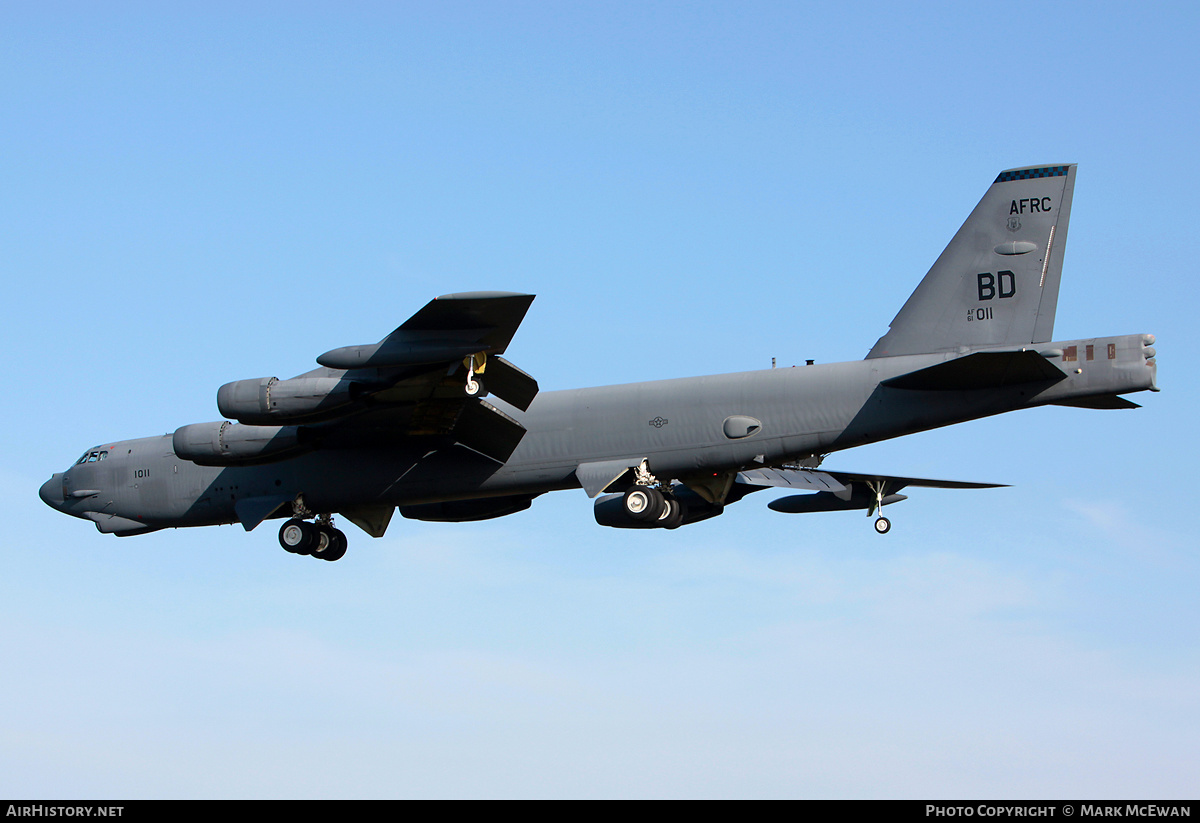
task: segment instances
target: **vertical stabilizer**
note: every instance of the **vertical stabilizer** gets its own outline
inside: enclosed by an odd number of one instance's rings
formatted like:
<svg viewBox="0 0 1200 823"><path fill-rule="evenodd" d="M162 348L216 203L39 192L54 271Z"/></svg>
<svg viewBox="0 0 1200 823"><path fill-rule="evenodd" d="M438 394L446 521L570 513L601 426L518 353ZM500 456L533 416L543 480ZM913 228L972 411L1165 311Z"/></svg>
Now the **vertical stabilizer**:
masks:
<svg viewBox="0 0 1200 823"><path fill-rule="evenodd" d="M894 319L888 331L873 347L867 358L951 351L964 347L1022 345L1049 341L1052 337L1076 168L1074 164L1010 169L1000 174Z"/></svg>

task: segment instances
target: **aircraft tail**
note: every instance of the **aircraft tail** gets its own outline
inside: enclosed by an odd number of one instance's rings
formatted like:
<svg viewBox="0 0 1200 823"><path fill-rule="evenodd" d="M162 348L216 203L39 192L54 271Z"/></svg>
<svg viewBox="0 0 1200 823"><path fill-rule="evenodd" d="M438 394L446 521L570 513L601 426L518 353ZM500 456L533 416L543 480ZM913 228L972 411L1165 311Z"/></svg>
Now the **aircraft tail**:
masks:
<svg viewBox="0 0 1200 823"><path fill-rule="evenodd" d="M1000 174L891 323L889 330L873 347L866 358L954 351L964 347L1019 345L1046 342L1052 338L1076 169L1074 164L1011 169Z"/></svg>

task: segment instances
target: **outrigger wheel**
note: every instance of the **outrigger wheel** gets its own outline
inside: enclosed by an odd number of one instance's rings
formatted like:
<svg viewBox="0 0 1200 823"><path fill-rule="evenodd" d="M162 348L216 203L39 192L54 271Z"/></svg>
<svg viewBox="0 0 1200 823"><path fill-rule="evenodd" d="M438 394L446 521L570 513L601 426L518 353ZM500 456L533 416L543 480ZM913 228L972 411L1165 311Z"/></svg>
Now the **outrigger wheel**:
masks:
<svg viewBox="0 0 1200 823"><path fill-rule="evenodd" d="M464 359L464 364L467 368L467 378L464 388L467 395L471 397L480 397L487 393L483 381L480 376L486 369L486 353L471 354Z"/></svg>
<svg viewBox="0 0 1200 823"><path fill-rule="evenodd" d="M868 509L867 514L869 516L877 511L881 513L884 505L883 500L886 492L887 480L879 480L875 481L869 480L867 482L868 487L875 495L875 501ZM874 527L877 534L883 535L889 532L891 527L890 520L881 514L874 522Z"/></svg>

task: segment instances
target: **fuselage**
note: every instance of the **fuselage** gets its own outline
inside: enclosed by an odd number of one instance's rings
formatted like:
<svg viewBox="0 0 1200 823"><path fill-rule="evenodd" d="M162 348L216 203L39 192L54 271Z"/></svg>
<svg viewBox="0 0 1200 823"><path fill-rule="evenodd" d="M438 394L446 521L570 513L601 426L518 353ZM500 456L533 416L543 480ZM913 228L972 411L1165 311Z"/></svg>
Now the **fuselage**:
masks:
<svg viewBox="0 0 1200 823"><path fill-rule="evenodd" d="M1057 381L1020 382L994 387L934 391L887 387L880 383L986 348L630 384L541 393L524 413L498 400L494 404L520 422L528 432L503 465L462 446L433 449L419 441L394 446L329 448L260 465L205 468L175 455L170 434L106 444L89 450L80 461L42 486L42 500L63 512L95 521L102 532L133 533L162 528L239 522L239 501L301 497L313 512L537 494L580 486L576 471L583 464L642 457L658 477L681 479L783 463L1025 407L1154 389L1156 368L1146 351L1148 336L1130 335L1037 345L1067 376Z"/></svg>

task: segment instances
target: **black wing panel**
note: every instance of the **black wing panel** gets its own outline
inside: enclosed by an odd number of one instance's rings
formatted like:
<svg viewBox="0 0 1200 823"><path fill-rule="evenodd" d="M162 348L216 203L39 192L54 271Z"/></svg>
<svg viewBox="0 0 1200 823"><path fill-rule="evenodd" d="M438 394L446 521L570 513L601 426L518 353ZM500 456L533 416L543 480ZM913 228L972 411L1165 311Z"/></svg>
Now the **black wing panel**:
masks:
<svg viewBox="0 0 1200 823"><path fill-rule="evenodd" d="M534 295L500 292L474 292L445 295L434 299L410 318L382 342L386 342L396 336L406 338L409 333L452 332L458 334L466 332L478 332L471 341L490 353L500 354L504 352L534 299Z"/></svg>
<svg viewBox="0 0 1200 823"><path fill-rule="evenodd" d="M485 401L476 399L464 405L449 433L455 441L503 464L516 448L526 433L525 428L516 420Z"/></svg>
<svg viewBox="0 0 1200 823"><path fill-rule="evenodd" d="M453 362L478 353L500 354L506 349L534 299L533 295L498 292L477 292L447 295L434 299L378 343L341 347L324 353L317 358L318 364L335 369L390 368Z"/></svg>
<svg viewBox="0 0 1200 823"><path fill-rule="evenodd" d="M528 374L501 357L497 356L486 359L485 378L488 391L523 411L527 410L540 389L536 380Z"/></svg>

